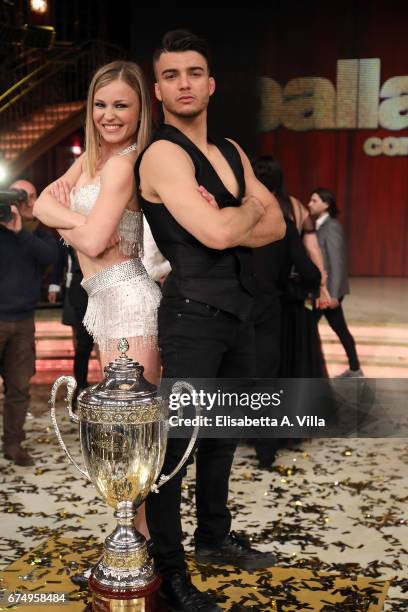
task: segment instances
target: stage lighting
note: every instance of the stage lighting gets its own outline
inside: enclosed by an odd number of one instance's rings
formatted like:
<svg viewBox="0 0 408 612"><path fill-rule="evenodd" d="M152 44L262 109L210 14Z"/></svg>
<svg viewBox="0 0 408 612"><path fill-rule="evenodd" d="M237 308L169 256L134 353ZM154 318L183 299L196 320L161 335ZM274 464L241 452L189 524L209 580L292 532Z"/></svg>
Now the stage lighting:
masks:
<svg viewBox="0 0 408 612"><path fill-rule="evenodd" d="M0 183L4 182L7 178L8 177L8 173L6 165L2 162L0 162Z"/></svg>
<svg viewBox="0 0 408 612"><path fill-rule="evenodd" d="M80 156L82 153L82 148L81 146L76 144L71 147L71 152L76 156Z"/></svg>
<svg viewBox="0 0 408 612"><path fill-rule="evenodd" d="M33 12L41 14L45 14L47 11L48 6L47 5L47 1L45 0L30 0L30 8Z"/></svg>
<svg viewBox="0 0 408 612"><path fill-rule="evenodd" d="M42 48L47 49L51 48L54 42L56 34L55 29L51 26L29 26L25 25L24 27L25 35L23 40L23 44L25 47L38 48Z"/></svg>

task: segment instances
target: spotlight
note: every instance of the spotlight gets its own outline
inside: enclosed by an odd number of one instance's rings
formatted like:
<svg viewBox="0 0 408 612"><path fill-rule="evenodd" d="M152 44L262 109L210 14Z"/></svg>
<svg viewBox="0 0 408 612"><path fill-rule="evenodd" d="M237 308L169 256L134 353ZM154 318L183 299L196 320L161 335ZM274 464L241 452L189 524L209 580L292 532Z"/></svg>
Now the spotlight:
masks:
<svg viewBox="0 0 408 612"><path fill-rule="evenodd" d="M1 162L0 163L0 182L3 182L7 179L8 175L7 168L5 164Z"/></svg>
<svg viewBox="0 0 408 612"><path fill-rule="evenodd" d="M45 14L47 11L48 6L47 4L47 0L30 0L30 7L31 11L36 12L34 13Z"/></svg>
<svg viewBox="0 0 408 612"><path fill-rule="evenodd" d="M82 147L79 145L74 145L70 148L71 150L71 151L76 157L81 155L82 153Z"/></svg>

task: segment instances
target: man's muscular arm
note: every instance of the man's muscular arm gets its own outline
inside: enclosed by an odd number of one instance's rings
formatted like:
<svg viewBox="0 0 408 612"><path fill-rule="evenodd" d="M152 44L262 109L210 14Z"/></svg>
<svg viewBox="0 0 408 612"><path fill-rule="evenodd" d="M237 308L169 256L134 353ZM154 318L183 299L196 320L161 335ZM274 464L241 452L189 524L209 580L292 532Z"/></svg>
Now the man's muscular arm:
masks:
<svg viewBox="0 0 408 612"><path fill-rule="evenodd" d="M182 148L173 143L164 140L153 143L145 153L140 166L140 188L142 196L147 200L153 202L163 202L166 207L179 224L207 247L221 250L241 244L248 239L259 220L265 213L264 208L257 198L250 196L244 199L243 204L239 207L228 207L219 209L212 206L200 195L192 161Z"/></svg>
<svg viewBox="0 0 408 612"><path fill-rule="evenodd" d="M261 202L264 207L265 213L259 220L248 235L240 244L246 246L254 248L265 245L281 239L285 236L286 227L280 207L274 195L256 178L249 160L239 145L235 142L229 139L237 149L240 155L244 169L246 189L246 196L250 195L255 197Z"/></svg>

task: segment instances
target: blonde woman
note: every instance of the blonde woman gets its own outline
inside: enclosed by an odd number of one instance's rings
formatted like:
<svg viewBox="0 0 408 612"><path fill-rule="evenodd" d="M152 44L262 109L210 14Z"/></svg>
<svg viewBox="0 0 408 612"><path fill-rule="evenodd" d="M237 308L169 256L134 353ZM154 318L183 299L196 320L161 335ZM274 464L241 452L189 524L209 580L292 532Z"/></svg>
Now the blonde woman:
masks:
<svg viewBox="0 0 408 612"><path fill-rule="evenodd" d="M138 205L134 174L134 164L138 155L149 142L151 125L150 97L141 69L133 62L115 61L100 68L93 77L88 93L86 124L86 150L62 177L47 187L36 202L34 213L44 224L57 229L66 242L76 249L84 278L82 283L89 296L84 324L99 346L102 367L117 356L118 338L126 337L130 345L129 356L143 364L146 378L154 384L158 381L160 364L157 342L157 309L161 296L159 288L149 277L141 261L143 242L143 217Z"/></svg>
<svg viewBox="0 0 408 612"><path fill-rule="evenodd" d="M66 242L76 249L84 279L81 283L88 294L88 304L84 324L99 346L102 367L118 355L117 344L120 337L126 337L130 346L128 355L143 365L145 378L157 385L160 371L160 362L157 344L157 309L161 296L158 286L148 275L141 261L143 246L143 217L138 205L134 174L134 164L139 153L149 143L151 124L150 98L141 69L135 63L117 61L101 67L92 78L88 94L86 124L86 150L62 177L47 187L36 202L34 213L44 224L57 229ZM134 526L148 538L143 504L139 510Z"/></svg>

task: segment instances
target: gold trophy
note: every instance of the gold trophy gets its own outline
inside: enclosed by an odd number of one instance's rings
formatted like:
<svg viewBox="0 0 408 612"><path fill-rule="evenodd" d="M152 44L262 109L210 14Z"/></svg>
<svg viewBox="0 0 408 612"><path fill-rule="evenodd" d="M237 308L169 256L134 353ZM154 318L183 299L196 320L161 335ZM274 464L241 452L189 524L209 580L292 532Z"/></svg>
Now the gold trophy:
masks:
<svg viewBox="0 0 408 612"><path fill-rule="evenodd" d="M73 377L63 376L55 381L51 394L51 417L58 441L72 463L85 477L91 481L108 504L113 507L117 525L114 531L106 538L102 557L93 569L88 583L94 595L94 610L112 610L121 609L150 611L154 609L154 595L160 585L160 579L147 552L146 540L133 526L135 510L145 499L150 492L158 493L160 487L179 471L192 451L198 434L198 425L194 430L184 455L174 470L168 475L161 475L157 482L163 464L167 443L168 421L168 402L157 396L157 388L143 378L143 366L127 357L128 342L122 338L117 346L122 355L103 369L106 375L102 382L86 389L79 395L77 402L77 415L72 412L72 398L77 384ZM56 420L55 407L57 391L63 384L67 385L67 406L71 420L80 423L80 440L85 469L81 468L72 457L63 440ZM172 393L195 390L188 383L180 381L173 385ZM195 406L197 417L200 407Z"/></svg>

